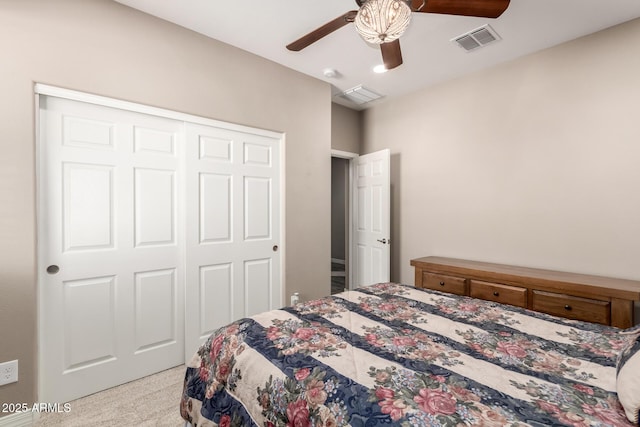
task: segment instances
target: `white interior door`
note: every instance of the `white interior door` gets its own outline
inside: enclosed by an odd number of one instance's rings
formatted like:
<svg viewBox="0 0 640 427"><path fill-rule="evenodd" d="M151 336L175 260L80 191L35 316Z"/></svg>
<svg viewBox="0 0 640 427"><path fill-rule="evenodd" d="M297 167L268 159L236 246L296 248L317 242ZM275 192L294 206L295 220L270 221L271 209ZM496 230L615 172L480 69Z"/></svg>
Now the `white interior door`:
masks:
<svg viewBox="0 0 640 427"><path fill-rule="evenodd" d="M189 355L216 329L237 319L282 306L280 220L280 136L187 123L186 130L187 145L186 162L187 197L186 248L186 325L187 331L185 352Z"/></svg>
<svg viewBox="0 0 640 427"><path fill-rule="evenodd" d="M386 149L380 151L360 156L355 161L356 166L355 187L353 194L354 222L355 274L353 287L357 287L382 282L390 281L390 151Z"/></svg>
<svg viewBox="0 0 640 427"><path fill-rule="evenodd" d="M61 403L184 363L184 289L181 188L182 172L181 158L183 122L53 97L40 96L39 182L40 384L39 401Z"/></svg>

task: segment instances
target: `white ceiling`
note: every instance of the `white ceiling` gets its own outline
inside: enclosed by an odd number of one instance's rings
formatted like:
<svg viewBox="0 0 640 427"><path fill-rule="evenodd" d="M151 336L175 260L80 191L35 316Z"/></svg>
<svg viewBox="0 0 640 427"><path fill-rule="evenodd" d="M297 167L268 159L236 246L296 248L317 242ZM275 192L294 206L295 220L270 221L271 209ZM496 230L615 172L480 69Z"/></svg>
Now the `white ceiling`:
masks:
<svg viewBox="0 0 640 427"><path fill-rule="evenodd" d="M363 106L364 107L456 77L506 61L640 17L640 0L513 0L504 14L497 19L414 13L410 27L400 40L404 63L400 67L383 74L375 74L371 69L382 62L379 47L367 44L358 35L353 24L349 24L299 52L288 52L286 45L347 11L358 9L355 0L115 0L120 3L177 24L322 80L331 83L335 94L362 84L386 97ZM450 39L488 23L503 37L500 41L467 53ZM337 70L338 76L328 79L322 73L327 67ZM334 97L335 102L357 109L363 108ZM634 54L638 41L629 41L629 53Z"/></svg>

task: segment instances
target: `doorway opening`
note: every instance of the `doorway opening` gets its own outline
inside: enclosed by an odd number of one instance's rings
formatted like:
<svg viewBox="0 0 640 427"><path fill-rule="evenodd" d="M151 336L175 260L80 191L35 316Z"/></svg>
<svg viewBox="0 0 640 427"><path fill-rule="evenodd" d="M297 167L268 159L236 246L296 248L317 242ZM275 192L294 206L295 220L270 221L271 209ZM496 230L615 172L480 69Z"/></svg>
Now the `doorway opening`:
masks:
<svg viewBox="0 0 640 427"><path fill-rule="evenodd" d="M350 249L352 240L351 219L352 206L351 197L351 191L353 160L359 156L357 154L332 150L331 179L331 295L350 289L351 280L350 255Z"/></svg>

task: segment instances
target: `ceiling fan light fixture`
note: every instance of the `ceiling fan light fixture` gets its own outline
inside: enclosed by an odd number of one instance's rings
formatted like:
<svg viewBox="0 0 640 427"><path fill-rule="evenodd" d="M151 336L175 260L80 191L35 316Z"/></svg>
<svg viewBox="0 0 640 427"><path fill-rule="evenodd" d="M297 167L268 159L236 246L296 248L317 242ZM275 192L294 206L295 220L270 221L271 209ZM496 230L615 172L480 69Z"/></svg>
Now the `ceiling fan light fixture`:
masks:
<svg viewBox="0 0 640 427"><path fill-rule="evenodd" d="M366 42L377 44L387 43L397 39L402 35L409 25L411 17L411 9L404 0L369 0L361 6L356 15L354 22L357 31Z"/></svg>

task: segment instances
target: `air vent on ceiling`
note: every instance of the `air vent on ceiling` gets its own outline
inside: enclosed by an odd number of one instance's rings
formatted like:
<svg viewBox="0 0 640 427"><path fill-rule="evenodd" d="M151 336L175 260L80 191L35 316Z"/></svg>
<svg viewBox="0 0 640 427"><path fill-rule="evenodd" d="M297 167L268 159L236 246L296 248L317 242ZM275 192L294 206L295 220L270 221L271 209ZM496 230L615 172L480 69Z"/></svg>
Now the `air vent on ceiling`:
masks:
<svg viewBox="0 0 640 427"><path fill-rule="evenodd" d="M338 96L360 105L373 101L382 97L383 96L371 90L360 85L353 88L347 90L337 95Z"/></svg>
<svg viewBox="0 0 640 427"><path fill-rule="evenodd" d="M451 39L452 42L456 42L461 47L467 51L471 51L496 41L501 40L501 38L490 25L487 24L483 26Z"/></svg>

